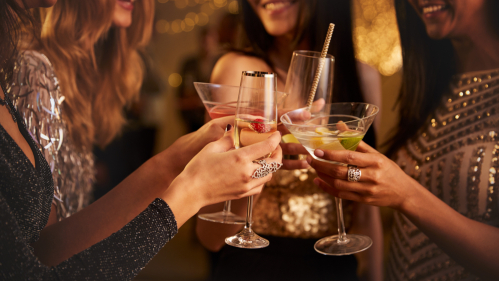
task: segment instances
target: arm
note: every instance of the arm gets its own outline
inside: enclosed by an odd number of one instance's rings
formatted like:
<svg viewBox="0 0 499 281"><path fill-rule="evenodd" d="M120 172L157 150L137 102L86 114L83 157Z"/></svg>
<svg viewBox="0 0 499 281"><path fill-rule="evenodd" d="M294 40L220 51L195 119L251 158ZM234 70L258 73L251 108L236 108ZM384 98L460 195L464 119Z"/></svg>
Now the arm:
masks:
<svg viewBox="0 0 499 281"><path fill-rule="evenodd" d="M328 164L324 162L309 159L310 163L318 172L320 179L315 180L316 184L333 195L346 199L378 206L387 206L401 212L409 219L447 254L465 268L484 280L496 280L499 275L499 269L496 262L499 258L499 228L488 225L468 218L460 214L438 198L412 178L402 171L399 166L366 144L361 142L356 152L348 151L315 151L316 156L329 160L356 165L361 168L362 176L359 182L346 182L347 172L346 167Z"/></svg>

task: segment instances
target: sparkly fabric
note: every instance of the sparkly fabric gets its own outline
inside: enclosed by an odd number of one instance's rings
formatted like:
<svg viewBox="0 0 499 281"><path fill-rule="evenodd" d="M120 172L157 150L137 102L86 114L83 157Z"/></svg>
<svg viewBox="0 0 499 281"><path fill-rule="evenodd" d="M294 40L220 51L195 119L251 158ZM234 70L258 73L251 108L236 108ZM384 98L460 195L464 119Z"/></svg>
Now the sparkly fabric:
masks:
<svg viewBox="0 0 499 281"><path fill-rule="evenodd" d="M14 70L14 80L7 90L15 106L24 120L30 133L45 157L50 166L54 180L55 190L54 195L56 199L58 219L66 218L88 205L91 199L92 185L94 181L94 164L93 155L90 147L77 148L71 138L64 120L64 113L63 109L64 97L61 93L58 81L51 64L45 55L35 51L26 51L20 55Z"/></svg>
<svg viewBox="0 0 499 281"><path fill-rule="evenodd" d="M299 170L280 170L273 174L271 181L267 183L253 209L253 217L254 221L253 228L256 233L264 235L269 235L282 237L305 238L322 238L329 235L337 234L337 225L334 198L313 183L313 179L317 177L314 168ZM352 204L344 200L343 203L345 219L345 225L348 230L351 220Z"/></svg>
<svg viewBox="0 0 499 281"><path fill-rule="evenodd" d="M398 152L396 161L405 171L435 195L464 216L499 228L499 178L497 172L499 168L499 70L463 74L456 77L451 86L452 93L446 96L424 129L420 131L417 139L408 142L406 146ZM449 257L403 215L396 212L394 222L387 273L387 280L479 280Z"/></svg>
<svg viewBox="0 0 499 281"><path fill-rule="evenodd" d="M0 280L131 280L177 232L177 226L173 213L163 200L157 199L149 205L147 209L140 214L116 233L54 267L48 267L41 264L34 254L30 243L37 241L40 232L47 223L50 211L53 194L53 183L50 168L34 141L24 126L24 122L16 111L19 129L32 149L35 159L35 168L17 144L0 124Z"/></svg>

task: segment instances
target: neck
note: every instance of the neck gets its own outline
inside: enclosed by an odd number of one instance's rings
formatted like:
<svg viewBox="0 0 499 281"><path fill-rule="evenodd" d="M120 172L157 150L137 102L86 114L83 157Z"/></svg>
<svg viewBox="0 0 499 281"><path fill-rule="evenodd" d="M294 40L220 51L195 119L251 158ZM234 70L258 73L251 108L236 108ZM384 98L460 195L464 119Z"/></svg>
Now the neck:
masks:
<svg viewBox="0 0 499 281"><path fill-rule="evenodd" d="M291 62L293 52L296 50L307 50L309 45L306 39L300 41L296 46L292 44L294 36L288 36L275 37L273 44L269 51L269 58L274 67L274 68L285 71L287 75L287 70Z"/></svg>
<svg viewBox="0 0 499 281"><path fill-rule="evenodd" d="M479 30L475 30L471 35L459 38L451 39L452 44L456 52L458 71L462 73L476 71L499 68L499 52L497 51L499 48L499 38L494 31L487 27Z"/></svg>

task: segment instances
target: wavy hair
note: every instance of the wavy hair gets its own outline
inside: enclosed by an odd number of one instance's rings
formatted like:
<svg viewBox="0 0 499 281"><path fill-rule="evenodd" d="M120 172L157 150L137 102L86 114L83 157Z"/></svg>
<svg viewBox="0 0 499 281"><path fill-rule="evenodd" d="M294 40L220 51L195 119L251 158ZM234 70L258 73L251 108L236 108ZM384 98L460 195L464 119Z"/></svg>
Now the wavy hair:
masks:
<svg viewBox="0 0 499 281"><path fill-rule="evenodd" d="M0 83L1 87L6 87L8 82L12 79L13 69L17 59L20 38L24 31L28 33L36 34L36 29L38 26L30 12L22 7L14 0L1 0L0 4ZM31 38L36 40L36 36Z"/></svg>
<svg viewBox="0 0 499 281"><path fill-rule="evenodd" d="M125 122L124 107L138 97L143 78L144 66L138 51L147 45L151 37L154 14L154 0L145 0L137 1L132 16L133 23L128 29L113 27L114 0L60 0L51 8L39 10L42 23L42 29L39 49L51 60L58 78L62 93L65 97L64 108L64 120L67 124L70 135L77 146L90 146L94 144L104 148L120 131Z"/></svg>

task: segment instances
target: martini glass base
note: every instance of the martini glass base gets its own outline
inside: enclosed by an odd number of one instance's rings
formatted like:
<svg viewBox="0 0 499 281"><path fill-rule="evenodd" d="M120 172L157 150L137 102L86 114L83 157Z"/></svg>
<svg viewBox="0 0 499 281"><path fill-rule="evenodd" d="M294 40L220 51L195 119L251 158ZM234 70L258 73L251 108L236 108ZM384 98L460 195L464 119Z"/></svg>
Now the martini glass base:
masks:
<svg viewBox="0 0 499 281"><path fill-rule="evenodd" d="M245 227L242 231L235 235L225 239L226 244L236 247L240 248L253 249L263 248L269 246L269 241L261 237L252 231Z"/></svg>
<svg viewBox="0 0 499 281"><path fill-rule="evenodd" d="M314 247L317 252L326 255L340 256L344 255L348 255L356 253L363 251L367 249L371 246L373 242L368 236L350 234L345 236L344 242L338 242L339 235L335 235L324 238L316 242Z"/></svg>
<svg viewBox="0 0 499 281"><path fill-rule="evenodd" d="M239 216L230 212L225 212L221 212L206 214L202 214L198 215L198 219L199 218L206 221L219 223L228 224L245 224L245 218Z"/></svg>

